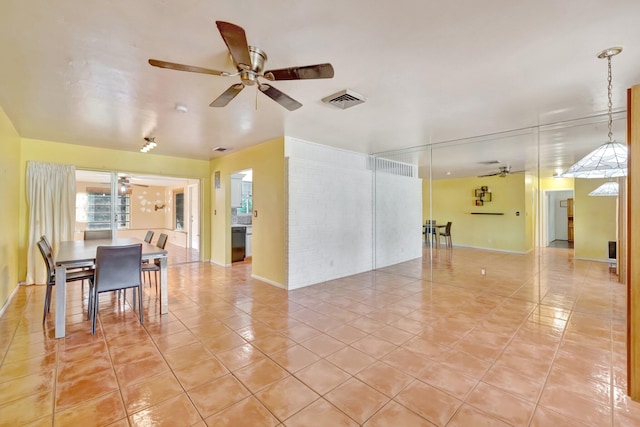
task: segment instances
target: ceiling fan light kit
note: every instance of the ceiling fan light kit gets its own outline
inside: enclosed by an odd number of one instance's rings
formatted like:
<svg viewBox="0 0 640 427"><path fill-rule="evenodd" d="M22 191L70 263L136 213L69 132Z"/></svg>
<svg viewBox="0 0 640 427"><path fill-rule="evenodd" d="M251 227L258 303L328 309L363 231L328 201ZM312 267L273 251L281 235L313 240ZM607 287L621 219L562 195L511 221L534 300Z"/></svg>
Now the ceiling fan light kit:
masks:
<svg viewBox="0 0 640 427"><path fill-rule="evenodd" d="M215 22L236 67L236 72L232 73L153 59L149 59L149 64L155 67L228 77L235 76L240 76L240 82L232 85L210 104L211 107L224 107L232 100L247 86L257 85L259 91L290 111L300 108L302 104L269 84L260 83L259 78L270 81L331 78L335 75L332 65L327 63L305 66L298 66L264 71L264 66L267 60L267 54L257 47L248 45L244 29L234 24L222 21Z"/></svg>
<svg viewBox="0 0 640 427"><path fill-rule="evenodd" d="M585 156L562 174L563 177L584 178L607 178L627 176L627 148L626 144L614 141L612 130L612 83L611 58L622 51L622 47L614 47L603 50L596 56L601 59L607 59L608 65L608 141Z"/></svg>

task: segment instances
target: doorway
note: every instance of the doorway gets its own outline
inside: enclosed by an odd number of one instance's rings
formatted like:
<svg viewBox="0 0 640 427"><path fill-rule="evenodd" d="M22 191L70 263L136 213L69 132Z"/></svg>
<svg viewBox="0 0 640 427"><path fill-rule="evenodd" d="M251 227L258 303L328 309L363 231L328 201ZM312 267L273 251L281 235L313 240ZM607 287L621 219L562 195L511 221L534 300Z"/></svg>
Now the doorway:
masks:
<svg viewBox="0 0 640 427"><path fill-rule="evenodd" d="M131 237L143 240L147 231L154 231L153 245L161 234L166 234L168 238L167 247L169 264L201 261L200 248L201 228L200 213L201 186L199 180L176 177L147 175L135 173L76 170L76 217L74 238L80 240L84 238L84 229L111 229L114 237Z"/></svg>
<svg viewBox="0 0 640 427"><path fill-rule="evenodd" d="M556 189L552 190L545 190L545 194L544 198L545 206L543 243L545 247L568 248L573 248L573 203L574 193L573 189Z"/></svg>
<svg viewBox="0 0 640 427"><path fill-rule="evenodd" d="M252 168L231 173L231 247L232 263L239 262L250 262L252 259L252 247L253 231L252 227L253 201L253 175Z"/></svg>

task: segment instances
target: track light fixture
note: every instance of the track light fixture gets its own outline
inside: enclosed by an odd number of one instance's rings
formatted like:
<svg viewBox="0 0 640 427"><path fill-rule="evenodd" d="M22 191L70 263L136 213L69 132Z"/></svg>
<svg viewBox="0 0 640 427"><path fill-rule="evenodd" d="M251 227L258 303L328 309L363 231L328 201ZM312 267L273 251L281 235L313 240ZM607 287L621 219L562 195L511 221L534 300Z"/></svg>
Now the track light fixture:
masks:
<svg viewBox="0 0 640 427"><path fill-rule="evenodd" d="M147 142L141 147L140 151L144 153L146 153L153 149L157 146L157 144L154 139L156 138L154 137L146 137L143 139Z"/></svg>

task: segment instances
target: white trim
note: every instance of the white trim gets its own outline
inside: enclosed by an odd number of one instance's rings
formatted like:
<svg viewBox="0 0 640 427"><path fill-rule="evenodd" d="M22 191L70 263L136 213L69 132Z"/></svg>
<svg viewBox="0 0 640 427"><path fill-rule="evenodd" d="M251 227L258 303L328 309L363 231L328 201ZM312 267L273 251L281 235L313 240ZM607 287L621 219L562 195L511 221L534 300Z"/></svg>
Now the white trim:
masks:
<svg viewBox="0 0 640 427"><path fill-rule="evenodd" d="M12 300L15 296L20 286L28 286L23 282L19 282L14 288L14 289L7 299L5 303L1 309L0 310L0 317L2 317Z"/></svg>
<svg viewBox="0 0 640 427"><path fill-rule="evenodd" d="M482 247L477 246L459 245L452 245L455 247L459 247L477 249L491 251L506 253L519 254L526 254L532 251L534 249L532 249L525 251L520 251L508 250L492 248Z"/></svg>
<svg viewBox="0 0 640 427"><path fill-rule="evenodd" d="M217 262L213 260L209 260L210 263L215 265L227 268L227 267L231 267L231 264L222 264Z"/></svg>
<svg viewBox="0 0 640 427"><path fill-rule="evenodd" d="M612 261L608 259L594 259L590 258L574 257L575 260L580 260L598 262L607 263L611 263Z"/></svg>
<svg viewBox="0 0 640 427"><path fill-rule="evenodd" d="M283 289L287 290L287 287L284 285L280 283L261 277L254 274L251 275L252 278L266 283L277 287Z"/></svg>

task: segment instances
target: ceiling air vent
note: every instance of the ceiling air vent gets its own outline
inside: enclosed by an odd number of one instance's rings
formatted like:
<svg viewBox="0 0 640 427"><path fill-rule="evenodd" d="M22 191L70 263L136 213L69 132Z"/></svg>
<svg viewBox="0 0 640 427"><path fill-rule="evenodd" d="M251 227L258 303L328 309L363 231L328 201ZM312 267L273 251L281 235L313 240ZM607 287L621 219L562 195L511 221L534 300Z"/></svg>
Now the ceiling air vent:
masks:
<svg viewBox="0 0 640 427"><path fill-rule="evenodd" d="M228 150L228 148L224 147L215 147L217 148L213 148L212 151L219 152L223 152Z"/></svg>
<svg viewBox="0 0 640 427"><path fill-rule="evenodd" d="M346 109L365 102L366 98L363 96L357 93L347 89L341 91L326 97L322 99L323 102L331 104L337 107L342 109Z"/></svg>
<svg viewBox="0 0 640 427"><path fill-rule="evenodd" d="M486 161L479 161L478 164L487 165L492 165L502 163L498 160L488 160Z"/></svg>

